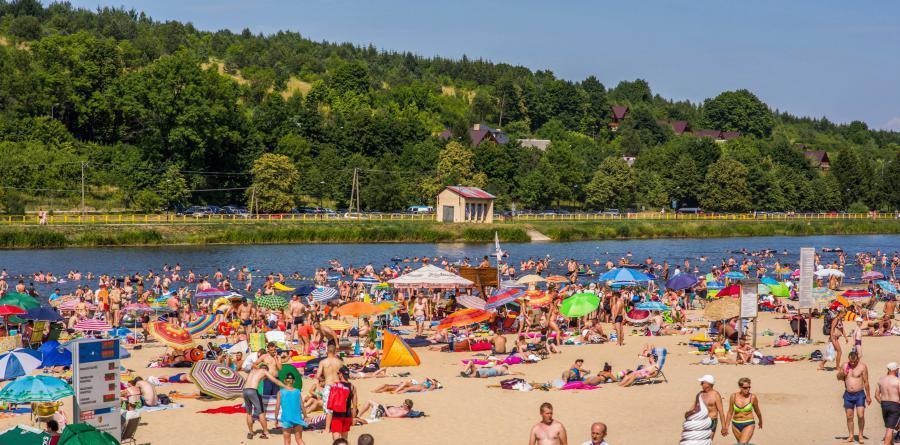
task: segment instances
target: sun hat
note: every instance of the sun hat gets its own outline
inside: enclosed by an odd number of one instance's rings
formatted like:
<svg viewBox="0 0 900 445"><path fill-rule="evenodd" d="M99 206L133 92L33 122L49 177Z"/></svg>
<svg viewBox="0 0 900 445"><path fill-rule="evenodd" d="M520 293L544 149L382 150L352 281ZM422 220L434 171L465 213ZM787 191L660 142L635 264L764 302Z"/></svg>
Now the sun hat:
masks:
<svg viewBox="0 0 900 445"><path fill-rule="evenodd" d="M715 383L715 378L711 375L707 374L698 379L699 382L705 382L711 384L709 385L714 385Z"/></svg>

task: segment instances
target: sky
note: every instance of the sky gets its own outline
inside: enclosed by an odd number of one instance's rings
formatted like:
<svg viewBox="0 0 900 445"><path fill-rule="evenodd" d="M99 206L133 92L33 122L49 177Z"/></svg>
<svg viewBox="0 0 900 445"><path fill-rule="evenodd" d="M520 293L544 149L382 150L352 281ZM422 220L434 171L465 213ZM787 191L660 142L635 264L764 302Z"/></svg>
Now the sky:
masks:
<svg viewBox="0 0 900 445"><path fill-rule="evenodd" d="M481 58L551 71L558 77L577 81L593 74L610 88L622 80L647 79L654 92L671 99L699 102L727 90L748 88L773 108L803 116L826 117L835 122L865 121L870 127L900 131L900 24L900 2L893 0L854 2L827 0L776 0L730 1L724 0L558 1L508 0L483 1L455 0L441 2L425 0L137 0L127 1L73 0L71 4L92 9L101 6L121 6L145 12L156 20L180 20L207 31L226 29L266 34L289 29L317 41L347 42L431 56Z"/></svg>

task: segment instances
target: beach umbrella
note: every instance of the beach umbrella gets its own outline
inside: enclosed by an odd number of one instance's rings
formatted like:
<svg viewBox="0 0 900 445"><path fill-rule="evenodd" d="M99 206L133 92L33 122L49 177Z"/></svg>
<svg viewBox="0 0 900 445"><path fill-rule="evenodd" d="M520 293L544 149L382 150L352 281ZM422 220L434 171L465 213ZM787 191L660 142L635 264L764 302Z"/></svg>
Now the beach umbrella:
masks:
<svg viewBox="0 0 900 445"><path fill-rule="evenodd" d="M335 315L344 316L360 317L366 315L373 315L381 312L378 307L370 303L362 302L353 302L342 305L334 311Z"/></svg>
<svg viewBox="0 0 900 445"><path fill-rule="evenodd" d="M485 300L473 295L464 294L456 297L456 301L461 305L467 308L485 310L486 306Z"/></svg>
<svg viewBox="0 0 900 445"><path fill-rule="evenodd" d="M622 267L624 268L614 268L599 277L599 281L609 282L607 281L622 283L628 283L647 282L652 280L647 274L635 269Z"/></svg>
<svg viewBox="0 0 900 445"><path fill-rule="evenodd" d="M643 323L649 320L650 315L650 311L633 308L625 314L625 319L632 323Z"/></svg>
<svg viewBox="0 0 900 445"><path fill-rule="evenodd" d="M123 308L125 312L142 313L148 313L153 312L155 310L148 305L143 303L132 303L127 305Z"/></svg>
<svg viewBox="0 0 900 445"><path fill-rule="evenodd" d="M288 302L283 298L279 296L275 295L263 295L256 299L256 304L263 308L269 309L278 310L282 309L288 305Z"/></svg>
<svg viewBox="0 0 900 445"><path fill-rule="evenodd" d="M759 281L763 284L768 285L776 285L780 283L779 281L774 279L770 277L764 277Z"/></svg>
<svg viewBox="0 0 900 445"><path fill-rule="evenodd" d="M738 271L731 271L729 272L724 274L723 277L731 279L744 279L748 277L743 273Z"/></svg>
<svg viewBox="0 0 900 445"><path fill-rule="evenodd" d="M27 311L17 306L9 305L0 305L0 316L7 317L15 315L23 315L27 313Z"/></svg>
<svg viewBox="0 0 900 445"><path fill-rule="evenodd" d="M319 287L315 289L310 293L313 300L317 302L326 302L338 297L338 290L332 287Z"/></svg>
<svg viewBox="0 0 900 445"><path fill-rule="evenodd" d="M157 321L148 324L148 330L151 335L159 341L167 345L176 349L186 349L193 348L195 344L190 332L183 328L164 322Z"/></svg>
<svg viewBox="0 0 900 445"><path fill-rule="evenodd" d="M194 300L201 299L225 297L229 297L235 293L233 291L217 288L212 288L198 291L194 294Z"/></svg>
<svg viewBox="0 0 900 445"><path fill-rule="evenodd" d="M5 380L9 380L29 374L41 365L42 355L39 351L22 348L17 348L0 355L0 381Z"/></svg>
<svg viewBox="0 0 900 445"><path fill-rule="evenodd" d="M507 288L509 289L495 290L490 298L486 301L485 308L488 310L492 310L509 303L511 303L523 297L524 293L521 289L515 288Z"/></svg>
<svg viewBox="0 0 900 445"><path fill-rule="evenodd" d="M50 307L42 306L38 308L29 309L26 314L21 317L28 320L49 321L59 321L63 319L56 310Z"/></svg>
<svg viewBox="0 0 900 445"><path fill-rule="evenodd" d="M107 334L112 337L125 337L134 332L126 327L119 327L108 330Z"/></svg>
<svg viewBox="0 0 900 445"><path fill-rule="evenodd" d="M295 288L292 288L287 286L282 283L278 282L274 283L273 287L276 291L283 292L291 292L295 290Z"/></svg>
<svg viewBox="0 0 900 445"><path fill-rule="evenodd" d="M524 297L526 298L529 307L540 307L545 306L551 302L552 300L551 294L543 291L537 290L529 290L524 293Z"/></svg>
<svg viewBox="0 0 900 445"><path fill-rule="evenodd" d="M490 319L493 315L493 313L487 311L476 309L463 309L452 313L442 320L440 322L437 327L438 330L448 329L454 327L462 327L486 321Z"/></svg>
<svg viewBox="0 0 900 445"><path fill-rule="evenodd" d="M74 311L80 302L78 299L71 299L62 302L57 306L58 310L63 311ZM89 302L85 302L87 309L93 310L97 309L95 304Z"/></svg>
<svg viewBox="0 0 900 445"><path fill-rule="evenodd" d="M717 294L717 297L734 296L739 296L741 291L739 285L732 285L721 289Z"/></svg>
<svg viewBox="0 0 900 445"><path fill-rule="evenodd" d="M358 278L354 280L355 283L370 284L378 284L381 282L379 279L371 277L364 276Z"/></svg>
<svg viewBox="0 0 900 445"><path fill-rule="evenodd" d="M842 278L846 275L841 271L837 269L829 268L827 269L821 269L816 271L815 274L816 276L821 278L835 276ZM799 276L799 273L796 274Z"/></svg>
<svg viewBox="0 0 900 445"><path fill-rule="evenodd" d="M519 283L515 280L506 280L500 282L500 289L512 289L510 288L524 289L528 287Z"/></svg>
<svg viewBox="0 0 900 445"><path fill-rule="evenodd" d="M782 283L777 283L779 284L768 285L769 291L773 296L777 297L786 298L790 297L790 291L789 287Z"/></svg>
<svg viewBox="0 0 900 445"><path fill-rule="evenodd" d="M41 368L57 366L72 366L72 352L65 348L57 340L51 340L42 344L38 349L42 356Z"/></svg>
<svg viewBox="0 0 900 445"><path fill-rule="evenodd" d="M37 308L41 306L39 302L36 299L29 295L24 293L10 293L0 298L0 306L6 305L15 306L25 310Z"/></svg>
<svg viewBox="0 0 900 445"><path fill-rule="evenodd" d="M569 318L574 318L586 315L596 310L600 303L600 298L596 294L584 292L582 293L577 293L563 300L560 307L560 313Z"/></svg>
<svg viewBox="0 0 900 445"><path fill-rule="evenodd" d="M380 314L385 315L393 314L395 312L399 311L402 306L398 303L390 301L382 301L375 306L381 311Z"/></svg>
<svg viewBox="0 0 900 445"><path fill-rule="evenodd" d="M73 388L63 380L55 377L44 375L36 376L24 376L18 378L4 387L0 392L0 401L17 404L21 404L37 402L53 402L66 397L73 396L74 394Z"/></svg>
<svg viewBox="0 0 900 445"><path fill-rule="evenodd" d="M119 441L109 433L97 430L94 426L84 423L70 424L65 427L56 445L119 445Z"/></svg>
<svg viewBox="0 0 900 445"><path fill-rule="evenodd" d="M887 293L897 295L898 291L895 285L885 280L878 280L874 283L879 286L883 291Z"/></svg>
<svg viewBox="0 0 900 445"><path fill-rule="evenodd" d="M691 288L698 283L699 279L695 276L687 273L681 273L668 280L665 284L666 288L678 291Z"/></svg>
<svg viewBox="0 0 900 445"><path fill-rule="evenodd" d="M724 283L717 281L708 281L707 284L707 289L712 290L719 290L725 288Z"/></svg>
<svg viewBox="0 0 900 445"><path fill-rule="evenodd" d="M349 324L340 320L334 319L330 319L321 322L320 325L331 329L335 331L342 331L350 329L352 326Z"/></svg>
<svg viewBox="0 0 900 445"><path fill-rule="evenodd" d="M285 363L281 367L278 372L278 379L283 383L288 375L294 376L295 383L294 384L295 388L302 390L302 374L294 365Z"/></svg>
<svg viewBox="0 0 900 445"><path fill-rule="evenodd" d="M637 309L651 311L667 311L671 309L670 307L658 301L649 301L640 303L635 306Z"/></svg>
<svg viewBox="0 0 900 445"><path fill-rule="evenodd" d="M42 430L25 425L17 425L0 433L0 443L7 445L44 445L49 443L51 436Z"/></svg>
<svg viewBox="0 0 900 445"><path fill-rule="evenodd" d="M878 280L884 278L884 276L881 272L875 271L869 271L864 273L861 277L862 280Z"/></svg>
<svg viewBox="0 0 900 445"><path fill-rule="evenodd" d="M797 269L793 271L790 276L792 278L798 278L800 275L801 274L800 269Z"/></svg>
<svg viewBox="0 0 900 445"><path fill-rule="evenodd" d="M740 304L738 299L722 299L708 303L704 311L704 318L711 321L726 319L736 317L740 315Z"/></svg>
<svg viewBox="0 0 900 445"><path fill-rule="evenodd" d="M553 276L547 277L545 281L548 283L557 284L563 283L567 283L569 281L566 277L559 275L555 275Z"/></svg>
<svg viewBox="0 0 900 445"><path fill-rule="evenodd" d="M872 295L868 290L862 289L852 289L844 292L841 295L846 298L855 299L861 299L871 297Z"/></svg>
<svg viewBox="0 0 900 445"><path fill-rule="evenodd" d="M233 399L241 396L244 383L244 378L237 372L228 367L213 360L200 360L194 364L190 371L189 376L191 380L195 383L202 393L218 399Z"/></svg>
<svg viewBox="0 0 900 445"><path fill-rule="evenodd" d="M95 331L107 331L113 329L106 321L98 319L92 318L86 318L79 321L75 324L73 328L78 331L86 332Z"/></svg>
<svg viewBox="0 0 900 445"><path fill-rule="evenodd" d="M516 283L523 285L530 285L547 281L539 275L534 274L530 274L522 277L517 280L516 279Z"/></svg>
<svg viewBox="0 0 900 445"><path fill-rule="evenodd" d="M819 305L826 305L838 295L830 289L823 287L816 287L812 289L812 293L813 297Z"/></svg>
<svg viewBox="0 0 900 445"><path fill-rule="evenodd" d="M185 327L192 336L200 335L209 331L221 321L222 316L218 314L205 314L185 324Z"/></svg>

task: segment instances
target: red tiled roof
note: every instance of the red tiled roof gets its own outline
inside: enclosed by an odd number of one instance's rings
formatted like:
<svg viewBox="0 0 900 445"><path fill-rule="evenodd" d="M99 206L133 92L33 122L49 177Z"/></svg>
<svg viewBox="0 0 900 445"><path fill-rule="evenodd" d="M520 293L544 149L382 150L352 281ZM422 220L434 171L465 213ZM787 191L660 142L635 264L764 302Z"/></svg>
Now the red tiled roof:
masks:
<svg viewBox="0 0 900 445"><path fill-rule="evenodd" d="M740 131L723 131L721 134L721 138L725 140L728 140L740 137L742 135Z"/></svg>
<svg viewBox="0 0 900 445"><path fill-rule="evenodd" d="M814 161L816 165L820 165L823 163L830 163L828 156L826 151L819 150L817 151L805 151L804 155Z"/></svg>
<svg viewBox="0 0 900 445"><path fill-rule="evenodd" d="M626 106L612 106L612 108L613 118L616 120L620 120L624 119L629 110L630 109Z"/></svg>
<svg viewBox="0 0 900 445"><path fill-rule="evenodd" d="M447 186L446 188L459 195L465 198L492 199L496 197L481 189L476 187L458 186Z"/></svg>
<svg viewBox="0 0 900 445"><path fill-rule="evenodd" d="M721 135L721 132L717 130L698 130L693 133L697 137L709 137L715 139L719 139Z"/></svg>
<svg viewBox="0 0 900 445"><path fill-rule="evenodd" d="M676 135L681 135L685 132L690 130L690 126L688 122L679 120L680 121L672 121L670 124L673 130Z"/></svg>

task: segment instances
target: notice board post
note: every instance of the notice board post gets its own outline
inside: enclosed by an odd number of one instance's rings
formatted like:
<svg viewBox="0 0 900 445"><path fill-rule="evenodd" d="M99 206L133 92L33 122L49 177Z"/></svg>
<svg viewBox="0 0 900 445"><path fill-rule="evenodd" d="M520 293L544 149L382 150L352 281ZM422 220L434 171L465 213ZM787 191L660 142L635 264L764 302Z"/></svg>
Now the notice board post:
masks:
<svg viewBox="0 0 900 445"><path fill-rule="evenodd" d="M110 434L118 440L121 439L120 364L119 339L106 339L102 340L88 340L76 342L73 351L73 379L75 396L73 423L86 423Z"/></svg>
<svg viewBox="0 0 900 445"><path fill-rule="evenodd" d="M758 284L756 280L745 280L741 285L741 298L740 303L741 307L741 311L740 315L741 319L752 319L753 327L753 333L752 346L756 349L757 341L758 302Z"/></svg>
<svg viewBox="0 0 900 445"><path fill-rule="evenodd" d="M802 309L808 309L809 313L808 330L808 338L812 339L812 310L814 306L814 301L812 293L814 279L815 265L815 248L800 248L800 264L799 262L800 275L798 283L798 312L801 316L802 323Z"/></svg>

